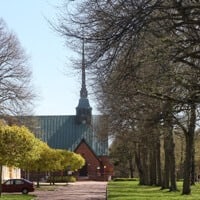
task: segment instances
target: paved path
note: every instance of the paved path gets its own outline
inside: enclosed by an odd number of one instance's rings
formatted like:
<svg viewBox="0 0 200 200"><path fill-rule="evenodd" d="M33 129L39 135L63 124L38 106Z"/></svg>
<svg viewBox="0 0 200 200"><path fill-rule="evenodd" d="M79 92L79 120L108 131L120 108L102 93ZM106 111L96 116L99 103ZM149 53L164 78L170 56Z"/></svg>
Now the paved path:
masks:
<svg viewBox="0 0 200 200"><path fill-rule="evenodd" d="M81 182L71 183L66 186L58 186L55 191L37 191L37 190L33 193L38 196L37 200L106 200L106 190L107 182L84 181L83 181L79 181Z"/></svg>

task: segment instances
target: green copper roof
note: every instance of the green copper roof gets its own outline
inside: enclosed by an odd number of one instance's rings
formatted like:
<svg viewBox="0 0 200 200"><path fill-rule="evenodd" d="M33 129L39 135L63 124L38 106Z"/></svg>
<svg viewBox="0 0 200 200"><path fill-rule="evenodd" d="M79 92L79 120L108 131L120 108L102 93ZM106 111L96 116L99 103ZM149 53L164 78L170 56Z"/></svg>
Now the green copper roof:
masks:
<svg viewBox="0 0 200 200"><path fill-rule="evenodd" d="M97 122L98 118L98 116L92 118L92 125L82 124L77 124L76 121L76 116L36 116L37 122L38 120L37 127L37 131L36 135L49 145L49 146L53 148L66 149L73 151L81 141L83 139L84 139L97 155L107 155L108 153L108 141L104 142L101 141L98 136L96 132L93 131L95 130L94 126Z"/></svg>

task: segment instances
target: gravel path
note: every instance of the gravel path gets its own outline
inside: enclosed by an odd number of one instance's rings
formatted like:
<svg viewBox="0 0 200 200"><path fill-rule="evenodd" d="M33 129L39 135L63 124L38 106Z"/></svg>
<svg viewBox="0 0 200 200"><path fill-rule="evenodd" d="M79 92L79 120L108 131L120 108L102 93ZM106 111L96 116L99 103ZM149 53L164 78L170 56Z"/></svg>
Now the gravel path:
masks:
<svg viewBox="0 0 200 200"><path fill-rule="evenodd" d="M81 182L71 183L66 186L58 186L55 191L38 191L36 190L33 194L37 195L37 200L106 200L106 190L107 182L84 181L83 181L79 181Z"/></svg>

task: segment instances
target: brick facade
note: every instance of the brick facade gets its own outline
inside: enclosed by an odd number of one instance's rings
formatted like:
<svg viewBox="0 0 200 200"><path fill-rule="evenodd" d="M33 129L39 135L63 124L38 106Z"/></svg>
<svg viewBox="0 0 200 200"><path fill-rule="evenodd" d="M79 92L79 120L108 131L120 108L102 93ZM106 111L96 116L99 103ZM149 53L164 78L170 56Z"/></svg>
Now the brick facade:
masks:
<svg viewBox="0 0 200 200"><path fill-rule="evenodd" d="M110 179L113 174L113 167L109 160L108 156L96 156L96 155L90 147L85 141L84 138L77 147L74 152L79 154L83 156L86 162L85 166L80 170L79 171L78 176L86 175L90 180L106 180Z"/></svg>

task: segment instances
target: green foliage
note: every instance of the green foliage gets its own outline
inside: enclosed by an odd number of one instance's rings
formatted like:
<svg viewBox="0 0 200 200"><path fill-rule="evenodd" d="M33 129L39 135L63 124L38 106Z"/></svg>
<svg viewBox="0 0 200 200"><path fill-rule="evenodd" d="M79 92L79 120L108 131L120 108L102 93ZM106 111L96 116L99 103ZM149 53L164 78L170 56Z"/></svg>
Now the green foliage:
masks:
<svg viewBox="0 0 200 200"><path fill-rule="evenodd" d="M42 148L48 148L48 145L44 143L40 140L36 138L34 143L33 152L31 156L30 156L23 162L21 167L22 169L31 170L35 169L40 164L39 160L41 159L41 154L42 150L45 150ZM37 161L37 165L36 163Z"/></svg>
<svg viewBox="0 0 200 200"><path fill-rule="evenodd" d="M68 182L76 182L76 178L73 176L68 176Z"/></svg>
<svg viewBox="0 0 200 200"><path fill-rule="evenodd" d="M25 127L24 126L20 127L16 126L9 126L5 125L7 126L0 126L0 163L1 165L18 166L31 154L34 146L35 138L33 134Z"/></svg>
<svg viewBox="0 0 200 200"><path fill-rule="evenodd" d="M71 162L70 169L73 171L75 171L79 169L85 165L85 160L84 159L80 154L72 153Z"/></svg>
<svg viewBox="0 0 200 200"><path fill-rule="evenodd" d="M38 156L36 159L31 159L26 169L28 169L32 171L47 171L51 172L55 171L64 170L68 167L70 166L70 170L80 169L84 164L85 162L83 158L78 154L65 150L58 149L54 149L50 148L47 144L39 140L38 139L36 147L37 145L37 147L36 151Z"/></svg>
<svg viewBox="0 0 200 200"><path fill-rule="evenodd" d="M180 200L184 199L193 200L200 200L199 192L200 188L200 187L199 183L194 186L192 186L192 195L181 195L181 191L173 192L169 192L169 190L161 190L160 187L150 186L140 186L138 182L139 181L118 181L114 182L112 181L108 183L108 200L133 200L131 199L138 200L161 200L159 199L166 200ZM181 189L183 183L182 182L178 182L178 188Z"/></svg>
<svg viewBox="0 0 200 200"><path fill-rule="evenodd" d="M64 170L68 167L69 167L71 168L69 169L73 171L79 169L83 166L84 166L85 162L84 158L80 155L70 151L66 150L57 149L56 151L57 155L55 158L55 162L57 158L58 160L56 161L58 161L60 166L56 169L63 170ZM55 163L54 164L55 166Z"/></svg>
<svg viewBox="0 0 200 200"><path fill-rule="evenodd" d="M35 145L35 154L38 156L33 159L29 159L28 165L24 165L24 168L33 171L53 171L60 170L62 169L61 162L63 158L61 154L58 150L50 148L47 144L38 139L37 138Z"/></svg>
<svg viewBox="0 0 200 200"><path fill-rule="evenodd" d="M64 170L68 167L72 165L73 159L72 160L73 154L73 152L65 150L58 149L60 150L58 150L62 156L61 164L62 168L62 170Z"/></svg>
<svg viewBox="0 0 200 200"><path fill-rule="evenodd" d="M35 137L26 127L22 126L21 127L17 126L9 126L2 123L0 123L0 194L1 196L2 168L3 165L10 166L14 166L19 167L23 165L27 159L32 157L35 141Z"/></svg>
<svg viewBox="0 0 200 200"><path fill-rule="evenodd" d="M54 177L49 177L47 181L48 182L63 183L72 182L76 182L76 178L73 176L56 176Z"/></svg>

